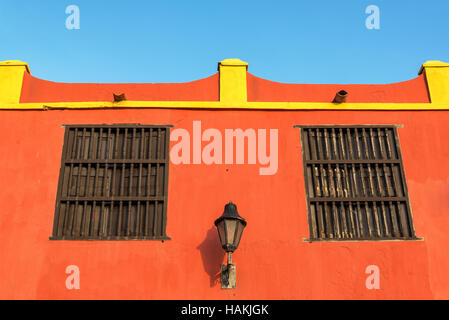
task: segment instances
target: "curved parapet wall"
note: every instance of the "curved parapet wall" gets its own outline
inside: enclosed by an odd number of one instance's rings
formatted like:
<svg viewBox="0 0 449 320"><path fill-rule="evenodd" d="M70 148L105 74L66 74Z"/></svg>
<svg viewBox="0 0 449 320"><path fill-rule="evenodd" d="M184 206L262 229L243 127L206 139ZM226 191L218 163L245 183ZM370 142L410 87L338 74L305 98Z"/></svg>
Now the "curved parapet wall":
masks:
<svg viewBox="0 0 449 320"><path fill-rule="evenodd" d="M219 76L218 73L209 77L195 81L183 83L137 83L131 84L127 83L115 84L75 83L61 83L48 81L37 78L26 72L24 74L20 103L33 103L44 102L48 103L67 102L80 102L89 101L93 102L112 101L114 94L126 93L126 100L137 101L218 101L219 88L218 83Z"/></svg>
<svg viewBox="0 0 449 320"><path fill-rule="evenodd" d="M0 62L0 109L27 110L72 109L84 109L114 107L127 108L243 109L268 110L449 110L449 64L438 61L430 61L423 64L418 77L404 82L377 85L355 84L340 85L334 84L291 84L275 82L260 78L248 73L248 64L238 59L227 59L219 62L218 73L206 78L190 82L182 83L99 84L91 83L59 83L44 80L31 76L27 63L16 61L8 61ZM334 97L339 90L347 93L344 103L334 103ZM114 95L121 97L117 100Z"/></svg>
<svg viewBox="0 0 449 320"><path fill-rule="evenodd" d="M248 73L247 75L248 97L248 101L253 102L324 102L322 103L330 102L338 91L343 89L349 93L347 103L430 103L429 96L424 75L422 74L411 80L397 83L380 85L346 84L342 85L336 84L291 84L275 82L260 78Z"/></svg>

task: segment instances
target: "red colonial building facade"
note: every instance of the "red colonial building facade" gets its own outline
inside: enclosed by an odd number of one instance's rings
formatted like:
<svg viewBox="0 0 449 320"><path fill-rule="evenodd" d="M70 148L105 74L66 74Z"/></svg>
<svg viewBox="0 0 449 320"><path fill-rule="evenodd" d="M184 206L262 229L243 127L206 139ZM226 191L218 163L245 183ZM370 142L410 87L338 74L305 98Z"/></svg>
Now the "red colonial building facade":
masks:
<svg viewBox="0 0 449 320"><path fill-rule="evenodd" d="M437 61L425 62L416 78L398 83L383 85L339 85L285 84L265 80L248 73L248 64L238 59L228 59L219 63L217 73L207 78L186 83L166 84L75 84L50 82L33 77L27 64L19 61L0 62L0 132L3 148L0 158L0 259L0 298L6 299L449 299L449 259L445 253L449 232L449 64ZM237 269L237 288L224 290L220 288L220 266L226 260L214 223L230 200L236 204L239 213L247 222L240 244L232 257Z"/></svg>

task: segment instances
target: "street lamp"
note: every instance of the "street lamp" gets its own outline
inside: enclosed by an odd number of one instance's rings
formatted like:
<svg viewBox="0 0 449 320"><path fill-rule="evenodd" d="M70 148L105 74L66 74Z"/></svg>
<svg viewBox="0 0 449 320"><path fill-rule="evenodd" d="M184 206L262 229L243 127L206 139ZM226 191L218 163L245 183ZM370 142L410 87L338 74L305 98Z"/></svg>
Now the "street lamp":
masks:
<svg viewBox="0 0 449 320"><path fill-rule="evenodd" d="M247 223L243 218L239 216L236 205L230 201L225 207L222 216L215 221L215 224L217 228L222 248L227 252L227 265L221 265L221 289L231 289L236 287L236 268L234 264L232 264L232 253L237 249L244 229Z"/></svg>

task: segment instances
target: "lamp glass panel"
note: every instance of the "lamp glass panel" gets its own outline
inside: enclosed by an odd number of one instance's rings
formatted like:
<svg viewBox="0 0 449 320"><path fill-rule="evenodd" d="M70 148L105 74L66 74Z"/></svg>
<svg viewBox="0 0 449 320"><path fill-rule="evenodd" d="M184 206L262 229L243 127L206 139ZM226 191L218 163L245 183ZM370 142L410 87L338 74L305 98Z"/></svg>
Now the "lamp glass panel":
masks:
<svg viewBox="0 0 449 320"><path fill-rule="evenodd" d="M237 235L236 236L235 246L238 247L239 245L240 240L243 232L244 227L245 227L241 221L238 221L236 228Z"/></svg>
<svg viewBox="0 0 449 320"><path fill-rule="evenodd" d="M226 244L225 231L225 224L224 219L217 224L218 234L219 232L220 241L222 246Z"/></svg>
<svg viewBox="0 0 449 320"><path fill-rule="evenodd" d="M225 219L226 223L226 227L227 241L228 244L233 244L234 242L234 237L236 229L237 221L238 220L230 219Z"/></svg>

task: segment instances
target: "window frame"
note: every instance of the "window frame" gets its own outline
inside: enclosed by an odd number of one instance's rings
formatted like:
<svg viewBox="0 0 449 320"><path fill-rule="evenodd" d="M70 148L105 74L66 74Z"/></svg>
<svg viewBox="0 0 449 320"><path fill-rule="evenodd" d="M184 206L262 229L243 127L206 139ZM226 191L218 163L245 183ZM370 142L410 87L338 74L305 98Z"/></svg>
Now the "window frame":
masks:
<svg viewBox="0 0 449 320"><path fill-rule="evenodd" d="M92 241L124 241L135 240L139 241L154 240L160 241L171 240L166 234L169 174L169 163L170 129L174 125L167 125L125 124L116 123L112 124L72 124L62 125L65 129L59 174L53 224L53 230L49 240ZM93 195L84 199L80 195L72 196L68 195L63 200L64 178L65 166L70 163L79 163L79 172L83 164L103 164L105 168L112 165L122 164L122 173L128 164L133 167L137 164L142 164L147 165L147 179L150 179L150 170L155 163L158 169L160 164L164 164L163 177L160 178L163 183L162 196L158 196L155 191L154 197L149 195L150 191L150 185L146 185L148 196L135 196L129 195L129 199L124 199L126 196L120 196L108 195L109 200L104 197L100 200L94 200L100 196ZM122 151L125 156L121 158L110 158L106 155L104 159L93 158L85 159L71 158L68 154L70 130L74 129L83 130L83 142L84 144L85 132L90 129L91 133L99 129L103 132L103 128L108 130L107 140L112 130L117 130L118 135L122 129L129 133L129 129L144 132L149 129L148 142L148 159L140 158L140 154L134 156L134 150L132 150L131 159L126 156L127 150L125 150L125 135L123 139ZM117 235L101 235L100 222L98 222L98 234L92 236L90 230L92 228L94 208L96 208L96 202L101 202L101 210L109 205L109 209L113 210L115 201L120 203L120 215L122 211L122 203L127 201L128 211L133 204L133 202L138 203L138 209L141 202L146 202L145 207L147 211L151 202L155 202L154 209L154 215L159 216L158 225L153 225L153 230L160 226L161 234L152 236L138 235L120 235L121 231L119 227L121 223L117 220ZM65 222L63 219L61 225L61 212L60 208L62 201L67 203L74 202L77 206L79 202L84 202L82 223L80 221L80 235L74 235L76 213L74 211L70 230L71 235L65 235ZM152 136L151 137L152 129L165 130L164 147L155 151L157 159L151 159L150 147ZM82 228L86 228L84 218L86 207L85 202L92 202L92 208L90 214L88 225L88 235L83 235ZM159 209L157 203L163 203L161 215L155 210ZM158 131L157 139L158 147L161 142L160 131ZM158 153L163 151L165 157L161 159ZM87 170L86 185L91 173ZM159 172L156 172L155 183L157 185L157 181ZM112 211L108 211L109 220L111 219ZM111 220L106 228L109 233ZM133 141L133 147L136 140L139 141L137 135ZM99 135L97 141L101 141L103 137ZM70 187L69 180L66 187L68 191ZM129 220L130 211L127 212L128 224ZM95 181L97 181L97 171L95 171ZM141 143L140 147L144 146L144 139ZM117 147L117 142L113 142L116 144L111 147ZM109 142L107 142L108 146L107 148L109 153ZM91 151L91 146L88 146L89 152ZM137 193L142 192L137 188ZM76 144L72 141L72 147ZM139 179L142 177L139 171ZM115 188L111 182L111 188ZM116 219L122 219L121 215ZM69 214L67 209L65 215ZM69 176L74 176L71 172ZM141 184L138 188L142 188ZM136 222L136 230L138 222ZM127 233L129 229L127 225Z"/></svg>
<svg viewBox="0 0 449 320"><path fill-rule="evenodd" d="M308 221L309 238L304 241L314 242L333 241L343 242L350 241L404 241L423 240L416 236L407 183L402 155L402 150L399 139L398 128L402 128L402 125L376 125L371 124L367 125L295 125L294 128L299 128L302 160ZM401 185L404 195L403 197L371 197L371 199L359 197L331 197L320 200L324 203L328 202L333 203L340 202L340 211L345 202L352 208L352 204L365 202L365 210L377 210L376 203L381 202L396 202L398 207L394 209L395 214L400 215L399 208L399 203L403 201L407 213L406 217L409 236L398 237L394 235L388 236L336 237L329 237L325 231L326 237L322 237L318 230L318 218L313 219L312 212L311 199L319 198L310 196L310 187L308 167L313 166L313 162L320 163L329 167L333 165L339 166L345 163L354 165L367 166L378 163L395 164L399 166ZM398 159L391 159L391 161L376 159L363 160L354 158L349 160L336 159L326 160L306 160L306 154L309 150L310 146L309 142L303 141L306 137L304 133L304 129L343 129L347 130L356 129L382 129L386 130L390 128L393 133L395 152ZM391 220L391 206L388 209L390 222ZM372 208L368 207L368 203L375 204ZM362 226L359 226L360 233L362 233ZM365 220L367 226L369 229L369 222ZM349 229L349 222L347 222L347 228ZM349 153L345 157L349 159ZM403 229L399 232L403 235ZM360 211L360 206L356 208ZM323 227L327 230L327 225ZM401 224L398 229L402 229ZM363 234L367 231L363 229ZM370 235L373 230L369 230ZM337 133L336 140L339 137ZM346 206L343 210L345 213ZM367 152L371 152L370 148ZM331 228L335 228L334 224ZM378 175L377 169L376 174Z"/></svg>

